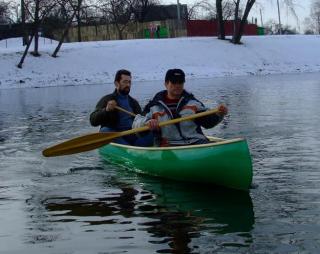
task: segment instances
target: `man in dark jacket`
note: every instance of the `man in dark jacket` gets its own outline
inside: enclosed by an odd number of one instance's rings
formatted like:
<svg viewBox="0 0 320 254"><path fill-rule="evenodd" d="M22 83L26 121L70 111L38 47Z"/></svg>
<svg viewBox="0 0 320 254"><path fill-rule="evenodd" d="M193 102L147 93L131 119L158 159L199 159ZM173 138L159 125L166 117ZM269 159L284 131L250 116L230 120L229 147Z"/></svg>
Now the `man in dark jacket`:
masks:
<svg viewBox="0 0 320 254"><path fill-rule="evenodd" d="M138 102L133 98L129 95L131 86L131 73L127 70L122 69L122 70L117 71L114 82L115 86L115 90L113 93L106 95L100 99L96 106L96 109L91 113L90 117L90 121L92 126L100 126L100 132L118 132L127 130L131 129L134 117L126 113L117 110L116 106L120 107L134 114L141 114L141 108ZM139 138L135 135L130 135L115 139L114 142L127 145L146 146L152 145L152 139L151 134Z"/></svg>

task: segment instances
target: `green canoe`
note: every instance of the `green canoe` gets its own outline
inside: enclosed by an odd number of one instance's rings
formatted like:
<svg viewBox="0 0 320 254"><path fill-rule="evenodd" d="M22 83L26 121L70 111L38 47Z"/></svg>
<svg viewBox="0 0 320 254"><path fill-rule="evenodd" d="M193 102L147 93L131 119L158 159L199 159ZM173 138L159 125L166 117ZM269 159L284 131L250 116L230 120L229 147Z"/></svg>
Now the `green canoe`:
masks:
<svg viewBox="0 0 320 254"><path fill-rule="evenodd" d="M120 165L136 172L182 181L205 183L209 183L235 189L245 190L249 190L252 180L252 164L250 154L246 140L239 138L227 140L218 138L208 137L215 142L207 144L190 146L168 147L137 147L111 143L99 149L100 153L104 159L112 163Z"/></svg>

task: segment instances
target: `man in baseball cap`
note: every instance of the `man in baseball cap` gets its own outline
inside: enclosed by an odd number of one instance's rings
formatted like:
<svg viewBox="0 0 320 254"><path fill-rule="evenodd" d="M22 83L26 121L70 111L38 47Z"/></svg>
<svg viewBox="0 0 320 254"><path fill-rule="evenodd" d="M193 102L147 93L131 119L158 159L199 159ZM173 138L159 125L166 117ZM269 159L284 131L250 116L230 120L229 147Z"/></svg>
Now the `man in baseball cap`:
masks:
<svg viewBox="0 0 320 254"><path fill-rule="evenodd" d="M133 128L137 128L146 125L148 125L151 130L158 132L159 142L156 142L157 145L164 146L176 146L183 145L204 144L209 142L208 138L203 133L201 127L207 128L211 128L220 123L229 110L223 104L219 105L217 113L206 116L190 121L180 122L173 125L169 125L159 128L159 122L165 121L206 111L207 109L203 104L190 93L184 89L185 77L185 73L180 69L170 69L166 72L165 79L165 85L166 89L156 94L152 100L146 105L142 114L135 117L133 124Z"/></svg>

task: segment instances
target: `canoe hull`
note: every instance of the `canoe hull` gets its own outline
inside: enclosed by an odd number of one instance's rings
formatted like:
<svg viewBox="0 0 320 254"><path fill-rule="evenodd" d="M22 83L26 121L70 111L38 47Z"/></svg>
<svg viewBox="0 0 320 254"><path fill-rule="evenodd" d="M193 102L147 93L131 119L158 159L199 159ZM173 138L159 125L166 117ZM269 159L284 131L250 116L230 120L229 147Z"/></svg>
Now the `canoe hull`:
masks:
<svg viewBox="0 0 320 254"><path fill-rule="evenodd" d="M112 143L103 147L99 151L103 158L113 163L118 164L136 172L182 181L206 183L211 183L222 186L235 189L248 190L251 184L252 178L252 166L251 159L247 143L245 139L241 139L225 140L219 139L219 141L213 144L207 144L203 145L163 148L140 148L116 144Z"/></svg>

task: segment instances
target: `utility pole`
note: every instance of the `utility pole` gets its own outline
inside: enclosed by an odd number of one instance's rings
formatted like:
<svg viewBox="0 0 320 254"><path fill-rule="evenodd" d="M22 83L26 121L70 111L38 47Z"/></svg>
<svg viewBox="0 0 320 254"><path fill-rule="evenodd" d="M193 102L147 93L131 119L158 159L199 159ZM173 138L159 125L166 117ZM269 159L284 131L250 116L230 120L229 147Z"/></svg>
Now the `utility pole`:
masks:
<svg viewBox="0 0 320 254"><path fill-rule="evenodd" d="M25 14L25 5L24 0L21 0L21 27L23 35L22 34L23 40L23 45L24 47L27 43L26 25L25 23L26 19Z"/></svg>
<svg viewBox="0 0 320 254"><path fill-rule="evenodd" d="M177 26L176 37L180 36L179 35L180 30L181 26L180 24L181 22L180 6L179 0L177 0Z"/></svg>
<svg viewBox="0 0 320 254"><path fill-rule="evenodd" d="M263 23L262 14L262 10L260 8L260 15L261 23L261 27L263 27Z"/></svg>
<svg viewBox="0 0 320 254"><path fill-rule="evenodd" d="M180 7L179 0L177 0L177 18L179 22L181 18L180 11Z"/></svg>
<svg viewBox="0 0 320 254"><path fill-rule="evenodd" d="M282 28L281 24L280 11L279 4L279 0L277 0L278 13L279 25L279 33L281 36L282 32Z"/></svg>

